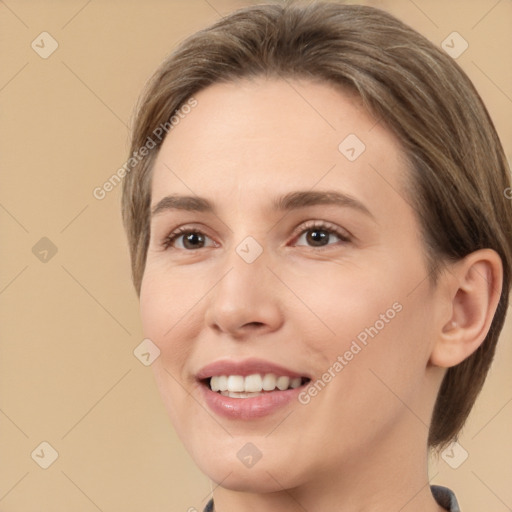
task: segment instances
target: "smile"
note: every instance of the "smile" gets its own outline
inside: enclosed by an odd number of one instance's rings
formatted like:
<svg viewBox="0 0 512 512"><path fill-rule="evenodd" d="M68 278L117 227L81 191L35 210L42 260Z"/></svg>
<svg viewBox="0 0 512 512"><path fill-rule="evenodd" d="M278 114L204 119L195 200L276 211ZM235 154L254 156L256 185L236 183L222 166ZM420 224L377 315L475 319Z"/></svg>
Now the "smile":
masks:
<svg viewBox="0 0 512 512"><path fill-rule="evenodd" d="M251 420L269 415L284 407L297 399L298 395L311 380L311 376L296 370L289 369L272 362L259 359L250 359L239 361L235 361L231 359L222 359L203 367L196 375L203 400L211 411L218 415L233 419Z"/></svg>
<svg viewBox="0 0 512 512"><path fill-rule="evenodd" d="M212 391L217 392L224 396L228 396L232 398L249 398L262 395L266 393L273 392L277 389L281 391L297 388L310 381L305 377L291 377L283 375L279 376L272 373L260 374L256 373L248 376L234 375L223 375L213 376L209 379L207 379L207 383Z"/></svg>

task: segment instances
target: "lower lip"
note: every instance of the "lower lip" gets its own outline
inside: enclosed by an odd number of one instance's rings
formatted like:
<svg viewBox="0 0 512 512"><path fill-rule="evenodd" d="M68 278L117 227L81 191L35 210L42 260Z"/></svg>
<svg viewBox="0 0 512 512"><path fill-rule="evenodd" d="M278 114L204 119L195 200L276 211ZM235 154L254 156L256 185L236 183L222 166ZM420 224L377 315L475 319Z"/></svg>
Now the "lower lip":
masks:
<svg viewBox="0 0 512 512"><path fill-rule="evenodd" d="M288 404L295 399L296 401L299 394L303 389L305 385L292 389L281 391L272 391L259 396L248 398L232 398L213 391L207 385L201 384L203 396L207 404L212 411L222 416L233 419L251 420L269 415Z"/></svg>

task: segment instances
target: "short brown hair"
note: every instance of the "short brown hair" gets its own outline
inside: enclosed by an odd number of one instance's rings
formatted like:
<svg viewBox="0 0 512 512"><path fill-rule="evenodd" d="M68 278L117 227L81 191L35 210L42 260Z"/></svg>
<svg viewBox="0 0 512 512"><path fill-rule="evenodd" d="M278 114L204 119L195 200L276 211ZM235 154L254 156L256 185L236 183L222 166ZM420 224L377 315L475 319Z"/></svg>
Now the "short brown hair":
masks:
<svg viewBox="0 0 512 512"><path fill-rule="evenodd" d="M431 284L435 285L443 262L456 261L479 249L492 248L501 256L504 269L503 287L498 307L485 340L470 357L447 371L438 394L429 431L429 446L440 448L455 438L462 427L482 387L493 358L497 341L503 326L508 305L512 263L512 208L504 193L510 186L508 165L494 126L482 101L468 77L451 58L421 35L388 13L371 7L330 3L292 4L285 5L259 5L238 10L186 39L158 69L142 95L135 121L131 149L132 154L144 145L157 127L163 125L193 95L211 84L259 76L320 80L357 92L365 105L398 139L411 169L408 190L409 201L414 204L423 235L425 254ZM151 168L161 144L159 140L146 158L136 163L124 180L122 204L123 218L129 241L134 285L139 295L150 234Z"/></svg>

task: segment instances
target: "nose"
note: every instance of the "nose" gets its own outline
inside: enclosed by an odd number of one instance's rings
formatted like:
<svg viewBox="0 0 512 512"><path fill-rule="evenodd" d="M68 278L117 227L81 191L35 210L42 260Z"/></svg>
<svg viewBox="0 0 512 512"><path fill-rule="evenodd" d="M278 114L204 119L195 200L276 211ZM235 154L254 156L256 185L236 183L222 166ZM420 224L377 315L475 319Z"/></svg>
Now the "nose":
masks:
<svg viewBox="0 0 512 512"><path fill-rule="evenodd" d="M218 333L225 333L237 339L241 339L253 334L261 335L279 329L283 323L283 314L281 298L277 279L267 266L268 260L264 251L255 261L248 264L234 249L223 263L222 277L207 297L207 308L205 316L206 325Z"/></svg>

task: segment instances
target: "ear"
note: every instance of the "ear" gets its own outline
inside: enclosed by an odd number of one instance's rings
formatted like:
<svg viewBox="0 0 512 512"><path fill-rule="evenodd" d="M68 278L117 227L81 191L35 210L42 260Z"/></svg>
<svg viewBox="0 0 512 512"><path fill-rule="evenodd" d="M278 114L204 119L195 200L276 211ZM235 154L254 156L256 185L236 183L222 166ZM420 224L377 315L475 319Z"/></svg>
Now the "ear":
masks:
<svg viewBox="0 0 512 512"><path fill-rule="evenodd" d="M446 284L449 301L443 304L443 319L440 323L440 328L429 360L430 364L442 367L451 367L458 364L475 352L484 340L489 330L501 296L503 276L503 268L501 259L497 252L491 249L482 249L472 253L450 266Z"/></svg>

